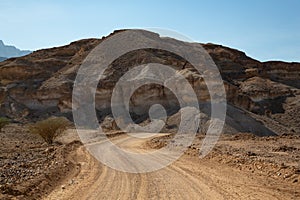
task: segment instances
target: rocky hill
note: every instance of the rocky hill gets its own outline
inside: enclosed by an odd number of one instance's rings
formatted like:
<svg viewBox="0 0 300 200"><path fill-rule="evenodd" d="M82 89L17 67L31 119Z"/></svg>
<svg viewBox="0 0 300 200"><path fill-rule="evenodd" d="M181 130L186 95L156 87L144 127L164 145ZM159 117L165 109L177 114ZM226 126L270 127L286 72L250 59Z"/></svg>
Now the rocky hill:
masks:
<svg viewBox="0 0 300 200"><path fill-rule="evenodd" d="M227 113L225 132L231 133L238 132L252 132L258 135L288 134L293 133L300 134L300 63L272 62L260 62L249 57L243 52L219 45L211 44L202 44L211 56L217 65L224 81L229 105ZM72 115L71 101L72 97L72 89L77 70L90 51L106 38L98 39L88 39L77 41L65 46L39 50L19 58L11 58L0 63L0 115L8 117L18 121L34 121L52 115L63 115L71 119ZM96 109L100 121L105 121L110 115L110 99L112 91L116 82L130 67L154 61L158 63L171 65L188 79L194 88L199 91L199 97L205 116L209 116L209 94L197 74L183 59L168 52L150 49L145 49L126 54L114 61L105 72L105 77L99 85L96 97ZM135 92L131 99L135 107L149 105L157 101L167 104L174 96L164 88L151 85L140 89L143 93ZM171 131L177 125L173 125L179 108L175 106L169 108L169 118L167 131ZM142 123L147 123L147 113L136 113L132 110L136 120Z"/></svg>
<svg viewBox="0 0 300 200"><path fill-rule="evenodd" d="M5 45L1 39L0 41L0 57L7 58L16 57L18 57L26 55L30 53L31 53L31 51L25 50L21 50L13 46ZM0 59L0 61L2 61L1 58Z"/></svg>

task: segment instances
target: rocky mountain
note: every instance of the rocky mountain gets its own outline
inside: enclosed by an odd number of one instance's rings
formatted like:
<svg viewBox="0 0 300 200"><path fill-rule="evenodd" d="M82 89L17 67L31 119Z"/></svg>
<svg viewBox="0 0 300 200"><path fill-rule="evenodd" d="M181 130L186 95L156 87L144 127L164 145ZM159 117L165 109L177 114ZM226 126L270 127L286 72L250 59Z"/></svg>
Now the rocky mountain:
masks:
<svg viewBox="0 0 300 200"><path fill-rule="evenodd" d="M0 57L0 62L1 62L7 59L6 57Z"/></svg>
<svg viewBox="0 0 300 200"><path fill-rule="evenodd" d="M229 133L244 132L250 132L260 135L289 134L300 134L300 63L274 62L260 62L249 57L243 52L219 45L211 44L202 44L217 65L224 81L228 103L225 132ZM8 117L18 121L34 121L52 115L63 115L72 119L72 89L77 70L84 59L100 42L104 41L107 37L100 39L88 39L77 41L65 46L39 50L21 58L11 58L0 63L0 115ZM209 94L205 85L193 67L182 58L163 50L143 49L126 54L114 61L104 73L105 78L100 81L96 97L96 108L99 119L107 126L112 122L111 117L110 99L115 83L131 67L152 62L171 65L188 80L197 93L203 113L204 124L209 124ZM175 98L173 94L165 88L152 84L141 88L131 97L132 116L138 123L145 124L149 120L148 112L136 108L147 108L155 102L159 102L169 107L167 124L165 131L176 131L176 122L180 118L178 113L179 107L175 104L169 104Z"/></svg>
<svg viewBox="0 0 300 200"><path fill-rule="evenodd" d="M13 46L5 45L3 41L1 39L0 42L0 57L2 57L4 58L0 58L0 61L4 60L4 59L13 57L18 57L26 55L31 53L31 51L25 50L21 50Z"/></svg>

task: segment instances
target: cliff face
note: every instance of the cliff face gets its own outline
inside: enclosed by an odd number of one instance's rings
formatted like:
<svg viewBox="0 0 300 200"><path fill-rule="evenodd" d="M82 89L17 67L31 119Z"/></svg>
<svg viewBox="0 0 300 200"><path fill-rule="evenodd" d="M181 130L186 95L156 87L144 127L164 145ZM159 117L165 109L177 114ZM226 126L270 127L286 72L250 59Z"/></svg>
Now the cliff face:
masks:
<svg viewBox="0 0 300 200"><path fill-rule="evenodd" d="M299 121L300 105L299 98L300 92L300 63L270 62L263 63L248 57L243 52L218 45L210 44L202 44L218 66L225 84L229 104L227 121L229 125L228 131L232 133L232 128L236 131L252 132L251 126L267 126L269 130L261 129L255 130L255 133L271 131L279 134L286 133L300 133ZM89 52L104 39L89 39L77 41L62 47L40 50L20 58L11 58L0 63L0 115L9 117L19 121L34 120L52 115L64 115L71 118L71 107L72 89L77 70ZM96 108L100 119L104 119L110 112L110 97L115 84L122 75L131 67L152 62L171 65L180 73L186 77L197 92L199 100L205 105L209 102L209 96L205 84L199 75L183 59L168 52L146 49L127 54L114 61L105 72L105 78L100 82L96 96ZM177 103L172 93L165 88L154 85L146 85L135 92L131 99L132 112L140 117L145 115L144 110L138 108L146 108L156 102L169 106L170 115L176 113ZM247 119L242 122L241 117ZM264 125L258 121L264 121Z"/></svg>

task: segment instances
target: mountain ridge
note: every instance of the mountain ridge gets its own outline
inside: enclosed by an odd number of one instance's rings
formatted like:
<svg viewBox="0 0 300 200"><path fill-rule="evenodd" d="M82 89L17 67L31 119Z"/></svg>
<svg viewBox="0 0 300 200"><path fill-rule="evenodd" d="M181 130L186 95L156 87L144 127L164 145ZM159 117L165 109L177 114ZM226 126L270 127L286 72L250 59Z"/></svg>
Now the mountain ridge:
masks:
<svg viewBox="0 0 300 200"><path fill-rule="evenodd" d="M292 133L300 133L299 119L300 107L299 97L300 93L300 63L275 62L261 62L251 58L241 51L220 45L210 44L202 44L217 65L224 81L229 108L227 120L229 132L249 132L253 131L257 134L264 129L252 130L249 123L255 123L255 127L265 126L277 134ZM72 119L72 90L77 71L85 58L99 43L112 35L98 39L86 39L73 42L68 45L35 51L31 54L20 58L12 58L0 63L0 115L22 121L26 120L33 121L53 115L62 115ZM167 52L156 50L138 50L138 51L124 55L112 63L105 72L106 79L101 81L97 90L96 103L96 108L100 121L105 121L106 116L110 116L110 96L114 85L124 72L131 67L153 61L163 64L172 65L188 79L199 96L199 100L207 110L205 103L209 101L209 94L203 86L203 81L199 79L189 64L183 69L185 61ZM159 94L167 94L172 99L171 93L154 85L149 88L144 88L143 101L139 100L141 94L134 94L132 98L137 108L146 107L157 100L161 101L167 105L169 103ZM156 99L152 98L153 94L159 95ZM237 118L234 113L240 113ZM241 121L243 117L247 123Z"/></svg>
<svg viewBox="0 0 300 200"><path fill-rule="evenodd" d="M31 53L31 51L27 50L21 50L15 47L16 46L9 45L5 45L3 41L1 39L0 41L0 57L9 58L13 57L17 57L24 56Z"/></svg>
<svg viewBox="0 0 300 200"><path fill-rule="evenodd" d="M1 62L7 59L6 57L0 57L0 62Z"/></svg>

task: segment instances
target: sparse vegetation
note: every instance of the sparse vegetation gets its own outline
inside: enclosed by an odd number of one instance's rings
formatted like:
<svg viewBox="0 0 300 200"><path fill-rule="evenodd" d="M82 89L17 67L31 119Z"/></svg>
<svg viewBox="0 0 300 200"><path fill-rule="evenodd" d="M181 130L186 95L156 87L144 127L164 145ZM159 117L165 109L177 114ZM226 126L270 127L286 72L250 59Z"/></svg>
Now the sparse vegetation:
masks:
<svg viewBox="0 0 300 200"><path fill-rule="evenodd" d="M1 131L3 127L10 123L10 120L4 117L0 117L0 131Z"/></svg>
<svg viewBox="0 0 300 200"><path fill-rule="evenodd" d="M51 118L37 122L34 124L29 126L29 130L31 133L40 135L48 144L52 144L54 139L58 136L65 130L67 129L70 124L71 124L69 120L63 117L49 117Z"/></svg>

